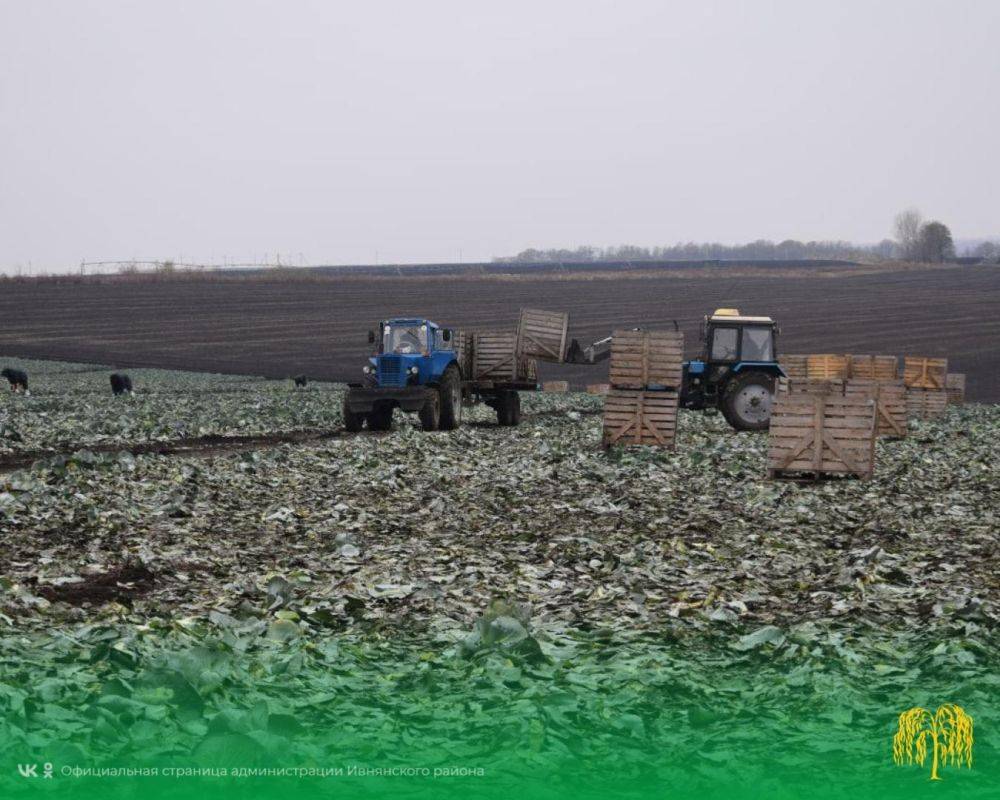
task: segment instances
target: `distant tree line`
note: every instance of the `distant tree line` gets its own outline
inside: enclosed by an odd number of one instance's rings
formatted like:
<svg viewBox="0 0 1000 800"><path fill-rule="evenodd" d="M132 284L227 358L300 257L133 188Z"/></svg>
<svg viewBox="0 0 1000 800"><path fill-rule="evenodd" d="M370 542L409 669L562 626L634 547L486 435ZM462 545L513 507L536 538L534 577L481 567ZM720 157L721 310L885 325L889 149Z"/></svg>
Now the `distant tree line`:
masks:
<svg viewBox="0 0 1000 800"><path fill-rule="evenodd" d="M931 263L953 262L956 258L955 246L949 227L938 221L925 221L917 209L908 209L897 215L894 225L895 239L884 239L875 245L861 245L844 241L801 241L789 239L778 242L763 239L740 245L690 242L664 246L646 247L627 245L608 247L582 246L570 249L527 249L511 257L494 258L494 262L566 262L708 260L841 260L866 262L892 260ZM1000 257L1000 244L985 241L968 254L987 262L996 262Z"/></svg>

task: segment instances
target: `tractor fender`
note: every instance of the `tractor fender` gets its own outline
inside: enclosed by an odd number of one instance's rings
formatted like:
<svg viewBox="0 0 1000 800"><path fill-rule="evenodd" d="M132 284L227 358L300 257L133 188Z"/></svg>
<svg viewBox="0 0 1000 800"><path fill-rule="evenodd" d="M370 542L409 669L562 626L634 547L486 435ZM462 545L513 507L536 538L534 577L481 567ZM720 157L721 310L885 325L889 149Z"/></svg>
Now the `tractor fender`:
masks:
<svg viewBox="0 0 1000 800"><path fill-rule="evenodd" d="M749 371L762 372L780 377L787 377L787 375L778 363L772 362L739 362L732 367L730 371L734 375Z"/></svg>

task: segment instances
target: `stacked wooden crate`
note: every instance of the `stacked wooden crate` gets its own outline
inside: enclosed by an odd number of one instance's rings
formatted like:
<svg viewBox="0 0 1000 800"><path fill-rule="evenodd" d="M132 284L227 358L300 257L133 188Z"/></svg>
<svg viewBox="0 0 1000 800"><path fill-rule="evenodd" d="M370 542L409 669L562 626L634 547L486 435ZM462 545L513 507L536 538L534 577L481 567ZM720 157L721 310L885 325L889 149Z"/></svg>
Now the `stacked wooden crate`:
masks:
<svg viewBox="0 0 1000 800"><path fill-rule="evenodd" d="M769 432L768 477L791 477L807 474L817 477L824 475L852 476L864 479L871 478L874 469L876 425L876 401L866 394L846 395L834 391L825 393L786 393L778 396L772 413Z"/></svg>
<svg viewBox="0 0 1000 800"><path fill-rule="evenodd" d="M815 354L807 356L807 378L811 381L829 381L846 380L850 375L850 356L833 354Z"/></svg>
<svg viewBox="0 0 1000 800"><path fill-rule="evenodd" d="M778 362L788 379L792 381L801 380L806 380L808 377L808 360L809 356L804 354L791 354L778 357Z"/></svg>
<svg viewBox="0 0 1000 800"><path fill-rule="evenodd" d="M898 360L896 356L886 355L850 355L849 375L850 379L859 379L881 381L894 381L898 379Z"/></svg>
<svg viewBox="0 0 1000 800"><path fill-rule="evenodd" d="M612 338L609 370L611 387L605 398L603 435L602 442L605 448L616 444L655 445L672 449L675 445L679 392L682 380L683 334L676 332L644 331L615 331Z"/></svg>
<svg viewBox="0 0 1000 800"><path fill-rule="evenodd" d="M607 395L611 389L610 384L606 383L600 383L596 384L589 384L585 387L588 394L601 395Z"/></svg>
<svg viewBox="0 0 1000 800"><path fill-rule="evenodd" d="M944 412L948 402L947 387L947 359L908 356L904 358L904 380L907 391L907 403L909 416L924 419L930 419L938 416Z"/></svg>
<svg viewBox="0 0 1000 800"><path fill-rule="evenodd" d="M859 378L844 382L844 396L856 395L870 397L876 403L876 436L902 438L907 435L908 429L907 390L902 380L882 380Z"/></svg>
<svg viewBox="0 0 1000 800"><path fill-rule="evenodd" d="M964 404L965 396L966 376L962 373L948 373L946 376L946 391L948 404Z"/></svg>

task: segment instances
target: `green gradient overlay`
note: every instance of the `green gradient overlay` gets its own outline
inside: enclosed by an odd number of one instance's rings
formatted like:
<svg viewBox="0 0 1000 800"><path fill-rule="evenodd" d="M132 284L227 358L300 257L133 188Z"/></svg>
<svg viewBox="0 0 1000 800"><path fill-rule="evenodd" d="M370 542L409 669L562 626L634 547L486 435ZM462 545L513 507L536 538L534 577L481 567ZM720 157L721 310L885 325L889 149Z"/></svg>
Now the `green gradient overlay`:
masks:
<svg viewBox="0 0 1000 800"><path fill-rule="evenodd" d="M998 640L973 626L962 642L904 633L849 632L798 626L783 640L744 650L733 637L706 638L705 632L679 629L627 641L602 631L547 631L538 635L542 651L496 649L468 657L449 635L422 636L420 642L331 636L307 639L280 625L220 617L163 630L86 627L67 633L8 635L0 639L0 797L376 797L597 798L847 798L996 797L1000 786ZM890 745L898 713L914 705L958 703L976 720L973 769L943 768L939 783L929 782L929 765L896 767ZM191 777L192 770L226 770L226 776ZM35 764L36 777L18 775L18 765ZM114 770L157 770L157 775L114 774ZM371 773L378 770L417 770L401 775ZM339 770L343 774L309 775L308 770ZM88 770L110 770L99 777L80 775ZM45 763L51 764L54 778L43 778Z"/></svg>

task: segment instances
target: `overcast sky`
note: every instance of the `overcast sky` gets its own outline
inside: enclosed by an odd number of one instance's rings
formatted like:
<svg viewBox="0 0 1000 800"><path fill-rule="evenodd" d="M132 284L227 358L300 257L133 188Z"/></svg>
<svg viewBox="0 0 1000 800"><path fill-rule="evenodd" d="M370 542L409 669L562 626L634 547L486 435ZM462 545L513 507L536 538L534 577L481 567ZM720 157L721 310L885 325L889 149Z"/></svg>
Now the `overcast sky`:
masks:
<svg viewBox="0 0 1000 800"><path fill-rule="evenodd" d="M909 204L950 224L957 238L1000 234L1000 2L993 0L725 2L651 0L327 2L155 2L0 0L0 268L73 269L82 259L169 258L202 261L282 257L316 263L482 259L536 247L798 238L876 241L888 235L893 214Z"/></svg>

